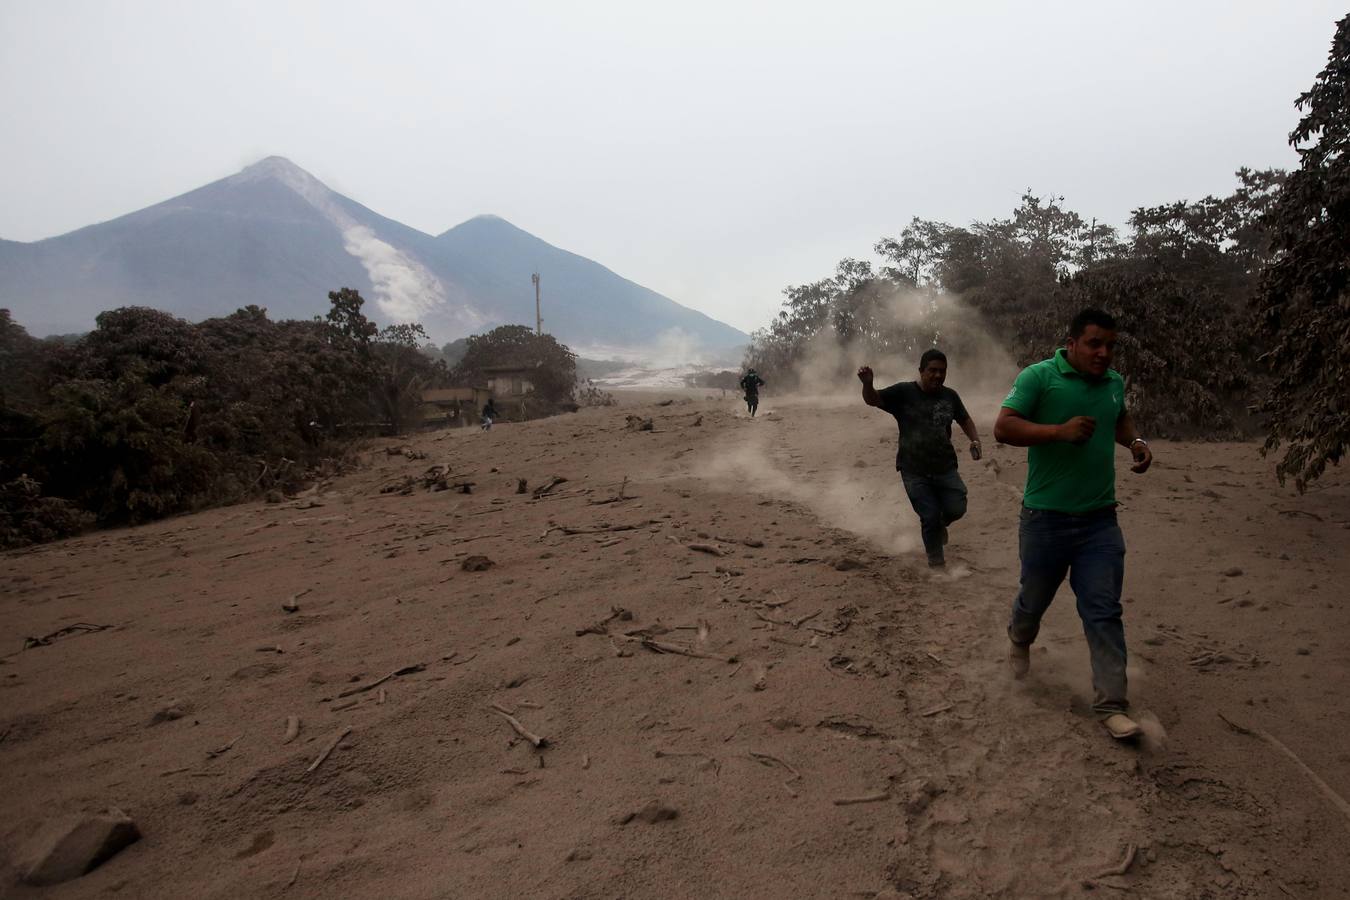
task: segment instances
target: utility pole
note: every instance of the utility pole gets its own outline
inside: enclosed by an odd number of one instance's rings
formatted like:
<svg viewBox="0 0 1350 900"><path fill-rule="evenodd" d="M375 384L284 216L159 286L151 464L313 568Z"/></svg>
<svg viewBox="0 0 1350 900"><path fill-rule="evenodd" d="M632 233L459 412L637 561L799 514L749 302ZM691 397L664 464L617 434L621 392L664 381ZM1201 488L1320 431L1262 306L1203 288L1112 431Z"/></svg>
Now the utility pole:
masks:
<svg viewBox="0 0 1350 900"><path fill-rule="evenodd" d="M540 276L537 272L532 274L531 279L535 289L536 299L536 332L537 336L542 336L542 322L540 296Z"/></svg>

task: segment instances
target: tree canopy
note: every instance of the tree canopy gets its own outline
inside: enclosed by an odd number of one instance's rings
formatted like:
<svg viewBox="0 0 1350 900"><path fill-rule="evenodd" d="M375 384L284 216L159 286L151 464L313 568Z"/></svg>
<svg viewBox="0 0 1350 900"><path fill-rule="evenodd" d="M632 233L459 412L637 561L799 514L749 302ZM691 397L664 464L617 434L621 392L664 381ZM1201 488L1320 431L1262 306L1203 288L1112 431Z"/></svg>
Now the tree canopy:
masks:
<svg viewBox="0 0 1350 900"><path fill-rule="evenodd" d="M519 367L530 371L535 394L546 401L560 401L572 398L576 383L576 354L549 334L538 335L530 328L520 325L504 325L485 334L468 337L464 343L462 356L454 367L453 378L457 383L478 385L486 382L485 370L497 367Z"/></svg>
<svg viewBox="0 0 1350 900"><path fill-rule="evenodd" d="M1303 116L1288 140L1301 159L1272 203L1266 224L1274 239L1275 256L1261 275L1259 302L1260 322L1271 345L1263 356L1273 380L1260 406L1270 421L1266 450L1285 449L1276 469L1281 479L1293 477L1300 491L1322 474L1328 463L1339 464L1350 444L1350 15L1339 20L1327 63L1310 88L1295 101Z"/></svg>

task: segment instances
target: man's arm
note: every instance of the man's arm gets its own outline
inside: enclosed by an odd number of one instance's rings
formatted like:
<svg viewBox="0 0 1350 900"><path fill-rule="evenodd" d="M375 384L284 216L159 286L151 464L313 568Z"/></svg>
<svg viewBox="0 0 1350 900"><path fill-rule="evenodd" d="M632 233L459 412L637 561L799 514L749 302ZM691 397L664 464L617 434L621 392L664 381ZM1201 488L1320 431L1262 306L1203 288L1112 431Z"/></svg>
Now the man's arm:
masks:
<svg viewBox="0 0 1350 900"><path fill-rule="evenodd" d="M1125 411L1118 418L1115 431L1115 439L1117 443L1131 451L1134 461L1130 471L1137 473L1143 473L1150 467L1152 460L1152 453L1146 442L1138 434L1129 412Z"/></svg>
<svg viewBox="0 0 1350 900"><path fill-rule="evenodd" d="M1000 409L994 428L995 439L1001 443L1022 447L1027 447L1056 442L1084 443L1091 437L1095 429L1095 419L1087 416L1075 417L1062 424L1041 424L1032 422L1016 410L1005 406Z"/></svg>
<svg viewBox="0 0 1350 900"><path fill-rule="evenodd" d="M980 460L982 453L982 448L978 432L972 418L968 414L966 418L958 423L962 430L966 435L970 442L970 453L973 460Z"/></svg>
<svg viewBox="0 0 1350 900"><path fill-rule="evenodd" d="M875 389L873 384L874 376L872 369L868 366L863 366L859 368L857 375L862 383L862 398L867 405L875 407L880 407L881 403L879 395Z"/></svg>

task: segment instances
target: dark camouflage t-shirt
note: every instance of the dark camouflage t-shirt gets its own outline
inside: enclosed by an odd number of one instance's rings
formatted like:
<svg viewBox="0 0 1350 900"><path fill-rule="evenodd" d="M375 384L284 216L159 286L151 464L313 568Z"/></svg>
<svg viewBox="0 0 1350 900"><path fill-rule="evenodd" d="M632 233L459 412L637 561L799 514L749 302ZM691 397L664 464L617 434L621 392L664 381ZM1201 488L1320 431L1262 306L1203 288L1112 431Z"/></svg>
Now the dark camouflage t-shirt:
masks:
<svg viewBox="0 0 1350 900"><path fill-rule="evenodd" d="M899 431L899 444L896 468L901 471L913 475L938 475L957 469L957 457L951 442L951 423L965 421L969 416L957 392L944 386L937 394L926 394L916 381L895 384L878 392L881 408L895 417Z"/></svg>

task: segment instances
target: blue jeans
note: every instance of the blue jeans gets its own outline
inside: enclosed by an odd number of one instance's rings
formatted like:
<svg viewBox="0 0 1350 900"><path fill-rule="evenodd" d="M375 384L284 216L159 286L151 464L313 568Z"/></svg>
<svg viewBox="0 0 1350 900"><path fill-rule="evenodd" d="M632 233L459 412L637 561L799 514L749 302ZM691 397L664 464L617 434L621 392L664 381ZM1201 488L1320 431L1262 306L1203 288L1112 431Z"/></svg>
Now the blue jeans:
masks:
<svg viewBox="0 0 1350 900"><path fill-rule="evenodd" d="M1019 547L1021 563L1021 586L1012 609L1008 635L1015 644L1027 646L1036 640L1043 617L1067 573L1090 651L1094 692L1093 710L1101 717L1127 710L1126 648L1121 602L1124 569L1125 545L1113 506L1081 515L1023 508L1019 525Z"/></svg>
<svg viewBox="0 0 1350 900"><path fill-rule="evenodd" d="M920 475L901 473L906 492L915 511L920 519L922 538L930 564L941 564L945 559L943 544L943 529L963 516L967 508L967 490L956 469L939 475Z"/></svg>

